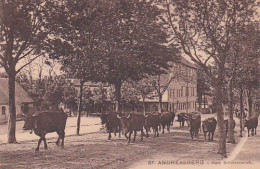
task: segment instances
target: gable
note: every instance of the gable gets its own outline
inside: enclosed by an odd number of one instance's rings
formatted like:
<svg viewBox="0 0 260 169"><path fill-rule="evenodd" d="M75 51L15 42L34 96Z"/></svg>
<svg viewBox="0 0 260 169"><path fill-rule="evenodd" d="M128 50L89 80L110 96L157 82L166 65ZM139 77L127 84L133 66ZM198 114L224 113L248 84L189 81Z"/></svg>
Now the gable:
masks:
<svg viewBox="0 0 260 169"><path fill-rule="evenodd" d="M15 100L16 104L26 103L30 103L34 102L33 100L21 86L16 82L15 83ZM8 78L0 78L0 105L8 105L9 101L8 82Z"/></svg>

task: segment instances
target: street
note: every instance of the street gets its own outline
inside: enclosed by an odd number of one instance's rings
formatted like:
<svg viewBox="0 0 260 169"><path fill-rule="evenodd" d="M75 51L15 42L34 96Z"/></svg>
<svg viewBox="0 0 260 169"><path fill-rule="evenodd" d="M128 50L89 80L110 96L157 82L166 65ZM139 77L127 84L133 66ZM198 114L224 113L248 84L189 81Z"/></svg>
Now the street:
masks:
<svg viewBox="0 0 260 169"><path fill-rule="evenodd" d="M160 131L160 137L156 138L150 137L141 141L139 131L135 143L127 144L126 138L112 135L112 141L107 140L107 133L102 132L99 118L90 118L82 117L81 124L80 136L75 136L76 128L76 117L69 117L66 129L65 145L63 149L55 145L57 137L56 133L47 134L48 150L44 150L43 143L40 147L40 152L35 153L34 150L36 148L38 137L33 134L29 134L29 131L20 131L24 122L17 122L17 140L20 144L5 144L6 138L1 136L0 153L1 151L0 168L87 168L148 168L152 167L159 168L187 167L187 165L173 164L162 164L166 161L174 161L180 163L184 162L195 163L191 165L201 167L213 162L215 166L223 160L217 153L218 143L218 135L217 131L213 142L205 142L203 134L199 133L200 139L191 140L186 123L184 127L180 128L179 123L175 121L170 133L162 134ZM227 144L227 151L229 155L235 148L238 144ZM248 138L254 144L259 142L259 135ZM236 131L235 135L237 143L241 139ZM252 161L257 162L257 154L253 154ZM235 155L238 159L234 158L233 160L241 160L244 158L239 155ZM247 151L246 160L250 159L250 151ZM202 120L207 117L215 115L202 115ZM239 130L237 118L235 131ZM254 150L260 144L253 146ZM246 143L245 146L252 147Z"/></svg>

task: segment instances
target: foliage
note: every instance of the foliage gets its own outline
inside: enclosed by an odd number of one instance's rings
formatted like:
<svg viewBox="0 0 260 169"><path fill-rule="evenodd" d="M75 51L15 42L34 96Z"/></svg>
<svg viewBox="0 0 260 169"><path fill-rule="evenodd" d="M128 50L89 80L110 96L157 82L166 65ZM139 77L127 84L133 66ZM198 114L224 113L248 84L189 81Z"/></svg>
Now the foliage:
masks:
<svg viewBox="0 0 260 169"><path fill-rule="evenodd" d="M183 52L193 61L199 66L200 66L210 79L215 90L217 114L217 118L219 126L220 135L218 152L224 156L226 156L226 143L224 131L224 120L222 108L222 99L225 94L223 92L223 86L225 78L226 64L231 50L233 39L239 34L239 30L247 25L250 21L254 20L254 16L256 12L256 5L255 1L248 0L246 1L242 0L232 1L227 0L221 1L214 1L208 0L204 1L200 0L199 1L185 0L170 1L166 0L164 4L166 9L168 20L174 37L181 46ZM210 68L214 65L215 71Z"/></svg>

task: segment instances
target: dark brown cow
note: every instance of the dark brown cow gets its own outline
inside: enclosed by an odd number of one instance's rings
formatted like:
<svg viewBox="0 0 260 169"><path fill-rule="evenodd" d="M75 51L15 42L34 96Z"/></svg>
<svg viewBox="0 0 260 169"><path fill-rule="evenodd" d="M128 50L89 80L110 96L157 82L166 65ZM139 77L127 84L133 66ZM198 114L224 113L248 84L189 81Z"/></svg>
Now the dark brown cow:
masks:
<svg viewBox="0 0 260 169"><path fill-rule="evenodd" d="M199 136L198 133L200 129L201 123L201 116L200 114L196 114L196 116L194 113L194 115L188 118L187 123L188 121L188 125L190 132L192 140L193 138L197 138L198 140Z"/></svg>
<svg viewBox="0 0 260 169"><path fill-rule="evenodd" d="M119 137L120 137L120 133L121 129L120 121L117 117L117 114L119 113L113 112L105 112L107 113L102 113L100 116L101 120L101 124L104 125L105 125L106 128L108 133L109 133L108 138L109 141L111 138L111 133L114 133L115 137L117 132L119 133Z"/></svg>
<svg viewBox="0 0 260 169"><path fill-rule="evenodd" d="M26 130L30 130L32 129L36 135L38 135L40 138L38 142L38 145L35 151L39 151L39 147L42 141L44 141L44 148L47 149L47 145L45 136L47 133L56 132L59 136L57 142L56 140L56 145L59 145L59 142L61 138L62 140L61 146L63 147L64 145L65 129L67 117L67 114L60 110L61 111L47 111L36 114L32 116L30 115L26 116L25 123L23 129Z"/></svg>
<svg viewBox="0 0 260 169"><path fill-rule="evenodd" d="M143 114L140 114L132 113L126 116L121 116L117 115L118 119L120 119L120 123L124 132L125 132L125 136L128 138L128 142L129 144L131 140L131 136L134 131L134 137L133 142L135 142L136 134L137 136L137 131L141 131L141 140L143 140L143 136L144 134L143 129L145 121L145 118ZM129 133L129 136L127 136L127 133Z"/></svg>
<svg viewBox="0 0 260 169"><path fill-rule="evenodd" d="M225 120L224 121L224 122L226 130L226 135L228 132L228 119L227 119ZM232 121L232 126L234 130L236 124L234 118Z"/></svg>
<svg viewBox="0 0 260 169"><path fill-rule="evenodd" d="M206 135L208 132L208 140L211 141L209 140L213 141L213 138L217 123L216 119L213 117L212 118L208 118L204 120L202 126L204 134L205 139L206 141ZM211 133L211 138L210 136Z"/></svg>
<svg viewBox="0 0 260 169"><path fill-rule="evenodd" d="M188 120L189 116L190 117L192 116L188 113L182 113L184 112L180 113L176 116L178 117L177 121L180 122L180 127L184 126L184 122Z"/></svg>
<svg viewBox="0 0 260 169"><path fill-rule="evenodd" d="M249 138L249 133L251 129L251 134L253 137L255 133L256 136L256 131L258 124L258 118L254 117L256 118L251 118L247 120L245 120L245 127L247 127L248 131L248 136Z"/></svg>
<svg viewBox="0 0 260 169"><path fill-rule="evenodd" d="M172 114L168 112L163 112L162 114L161 112L160 121L163 131L162 132L164 135L164 129L167 125L167 131L170 132L170 127L172 120Z"/></svg>
<svg viewBox="0 0 260 169"><path fill-rule="evenodd" d="M160 123L160 115L157 113L152 113L154 114L148 113L150 114L146 114L145 117L145 122L144 127L146 130L146 137L149 137L148 130L149 132L150 128L152 128L154 132L154 137L157 137L155 136L159 137L159 134L158 130Z"/></svg>

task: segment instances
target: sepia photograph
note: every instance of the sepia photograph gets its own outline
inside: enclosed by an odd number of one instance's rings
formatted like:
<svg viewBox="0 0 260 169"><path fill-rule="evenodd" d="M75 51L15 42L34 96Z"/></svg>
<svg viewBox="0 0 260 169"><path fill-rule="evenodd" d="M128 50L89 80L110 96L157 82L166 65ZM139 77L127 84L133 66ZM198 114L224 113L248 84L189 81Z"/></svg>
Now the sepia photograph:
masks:
<svg viewBox="0 0 260 169"><path fill-rule="evenodd" d="M209 169L260 169L260 128L258 124L260 108L260 0L0 0L0 169Z"/></svg>

